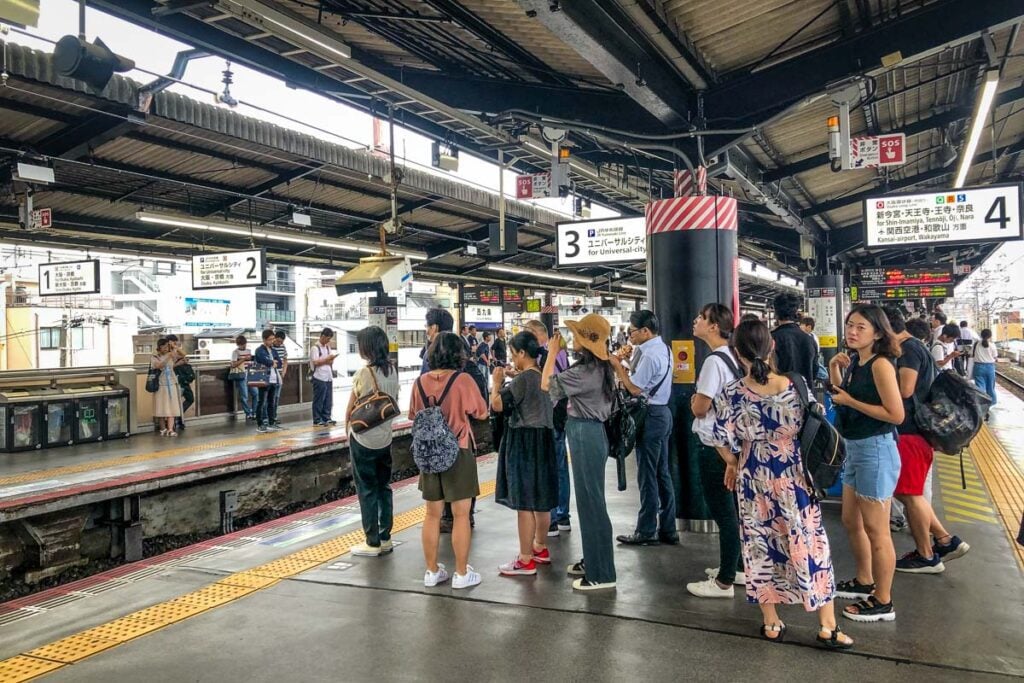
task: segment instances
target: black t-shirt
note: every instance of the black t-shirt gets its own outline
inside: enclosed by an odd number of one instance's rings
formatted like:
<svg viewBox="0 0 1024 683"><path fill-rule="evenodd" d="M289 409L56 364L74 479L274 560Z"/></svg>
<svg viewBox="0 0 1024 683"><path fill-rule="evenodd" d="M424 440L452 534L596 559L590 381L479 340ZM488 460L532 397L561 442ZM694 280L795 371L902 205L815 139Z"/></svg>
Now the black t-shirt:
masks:
<svg viewBox="0 0 1024 683"><path fill-rule="evenodd" d="M878 355L874 356L862 366L854 353L843 387L853 398L868 405L881 406L882 401L874 380L872 366L877 362L894 363L891 359ZM893 432L895 425L876 419L847 406L838 406L840 418L839 431L845 439L857 440Z"/></svg>
<svg viewBox="0 0 1024 683"><path fill-rule="evenodd" d="M495 360L501 363L506 363L508 359L507 354L506 341L500 338L496 338L492 345L492 353Z"/></svg>
<svg viewBox="0 0 1024 683"><path fill-rule="evenodd" d="M818 353L814 340L794 322L788 322L778 326L772 333L775 344L775 360L777 371L781 374L795 371L804 377L808 386L812 388L816 375L817 357Z"/></svg>
<svg viewBox="0 0 1024 683"><path fill-rule="evenodd" d="M914 397L922 402L926 400L932 383L936 374L936 368L935 363L927 347L918 339L912 337L901 342L902 354L897 362L897 372L904 367L918 373L913 397L903 399L905 414L905 421L898 428L899 434L919 434L914 418Z"/></svg>

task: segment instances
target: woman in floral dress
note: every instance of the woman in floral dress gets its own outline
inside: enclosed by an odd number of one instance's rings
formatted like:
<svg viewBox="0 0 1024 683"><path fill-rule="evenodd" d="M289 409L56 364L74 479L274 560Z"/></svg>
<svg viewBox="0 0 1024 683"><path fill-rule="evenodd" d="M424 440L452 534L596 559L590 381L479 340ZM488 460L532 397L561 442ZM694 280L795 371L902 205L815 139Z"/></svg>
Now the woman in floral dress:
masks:
<svg viewBox="0 0 1024 683"><path fill-rule="evenodd" d="M809 490L803 472L798 435L805 416L796 388L788 378L773 372L767 362L773 347L770 331L762 321L745 321L738 326L733 337L734 350L747 371L746 377L730 383L716 399L716 422L713 432L718 452L726 462L725 486L738 493L743 558L747 580L747 601L758 604L763 614L762 638L779 643L785 638L786 628L775 607L780 604L802 604L807 611L818 611L820 629L816 641L831 649L848 649L854 642L837 627L833 602L835 585L828 541L819 504Z"/></svg>

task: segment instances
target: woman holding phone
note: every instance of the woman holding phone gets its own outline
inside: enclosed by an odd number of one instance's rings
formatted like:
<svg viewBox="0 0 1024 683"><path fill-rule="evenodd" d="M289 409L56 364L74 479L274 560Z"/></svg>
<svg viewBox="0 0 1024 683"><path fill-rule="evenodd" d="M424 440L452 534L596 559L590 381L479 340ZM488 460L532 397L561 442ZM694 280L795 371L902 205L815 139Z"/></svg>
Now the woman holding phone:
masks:
<svg viewBox="0 0 1024 683"><path fill-rule="evenodd" d="M859 305L846 317L845 338L848 351L837 354L829 363L832 399L837 408L837 427L845 440L847 458L844 465L842 517L856 563L856 577L838 584L836 596L859 601L843 610L844 617L861 622L894 621L895 615L891 593L896 560L889 524L891 501L899 477L901 462L897 447L896 427L904 421L904 409L895 363L901 352L897 339L882 308L876 305Z"/></svg>

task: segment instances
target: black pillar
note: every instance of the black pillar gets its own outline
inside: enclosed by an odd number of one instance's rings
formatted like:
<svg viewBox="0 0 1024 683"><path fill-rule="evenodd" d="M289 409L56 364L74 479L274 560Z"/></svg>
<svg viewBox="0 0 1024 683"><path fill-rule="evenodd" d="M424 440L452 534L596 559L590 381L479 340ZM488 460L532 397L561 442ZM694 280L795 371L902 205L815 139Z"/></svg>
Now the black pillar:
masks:
<svg viewBox="0 0 1024 683"><path fill-rule="evenodd" d="M705 303L724 303L739 316L736 199L721 197L680 197L651 203L647 211L647 237L649 301L662 326L662 337L672 350L674 367L671 407L674 420L673 438L670 447L677 484L677 516L684 520L684 529L699 531L714 530L701 490L698 455L699 439L691 431L693 417L690 408L690 400L695 392L696 373L710 349L693 337L693 321Z"/></svg>

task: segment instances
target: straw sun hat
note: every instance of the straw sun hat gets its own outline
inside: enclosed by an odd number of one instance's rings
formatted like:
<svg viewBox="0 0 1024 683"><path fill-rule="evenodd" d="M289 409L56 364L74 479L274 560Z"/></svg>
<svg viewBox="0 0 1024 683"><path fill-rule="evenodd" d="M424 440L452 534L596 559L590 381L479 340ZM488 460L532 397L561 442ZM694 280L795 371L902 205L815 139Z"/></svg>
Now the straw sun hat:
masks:
<svg viewBox="0 0 1024 683"><path fill-rule="evenodd" d="M572 331L575 346L589 350L595 357L605 361L609 360L608 349L608 342L610 335L610 326L607 320L598 314L588 314L578 321L566 321L566 326Z"/></svg>

